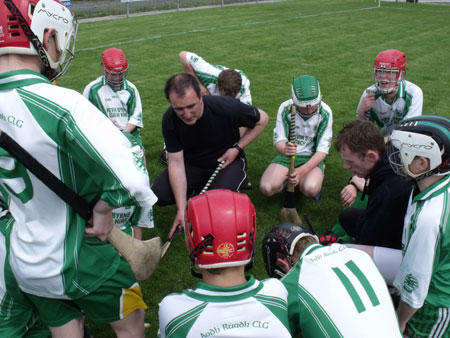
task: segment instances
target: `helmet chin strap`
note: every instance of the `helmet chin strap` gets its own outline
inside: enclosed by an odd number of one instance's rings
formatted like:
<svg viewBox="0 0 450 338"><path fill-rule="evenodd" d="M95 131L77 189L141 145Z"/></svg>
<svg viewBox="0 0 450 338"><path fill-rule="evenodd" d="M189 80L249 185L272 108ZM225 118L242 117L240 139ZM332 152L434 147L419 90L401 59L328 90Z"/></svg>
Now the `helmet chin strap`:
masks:
<svg viewBox="0 0 450 338"><path fill-rule="evenodd" d="M321 103L320 102L317 106L316 110L313 113L309 114L305 114L301 113L297 106L296 107L296 113L300 116L304 118L308 118L313 116L319 112L320 107Z"/></svg>
<svg viewBox="0 0 450 338"><path fill-rule="evenodd" d="M17 20L21 28L32 44L35 48L41 60L44 69L42 72L48 79L53 80L55 76L55 72L50 66L47 54L43 45L36 35L32 31L30 27L24 18L22 14L18 9L12 0L4 0L4 3L10 12Z"/></svg>
<svg viewBox="0 0 450 338"><path fill-rule="evenodd" d="M194 277L201 278L203 278L201 274L195 271L195 264L196 258L208 247L206 246L212 245L214 238L214 236L210 233L194 248L190 254L191 264L191 273Z"/></svg>

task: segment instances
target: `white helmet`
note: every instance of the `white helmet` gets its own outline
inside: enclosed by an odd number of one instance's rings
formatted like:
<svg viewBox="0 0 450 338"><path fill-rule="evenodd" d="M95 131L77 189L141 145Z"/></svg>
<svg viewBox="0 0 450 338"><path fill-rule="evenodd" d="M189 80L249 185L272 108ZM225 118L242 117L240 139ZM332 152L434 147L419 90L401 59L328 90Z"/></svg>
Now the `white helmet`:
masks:
<svg viewBox="0 0 450 338"><path fill-rule="evenodd" d="M301 75L293 80L291 87L292 97L294 104L299 107L308 108L318 105L321 101L322 97L318 80L315 77L307 75Z"/></svg>
<svg viewBox="0 0 450 338"><path fill-rule="evenodd" d="M62 75L66 72L74 56L77 27L77 23L70 11L60 1L54 0L2 0L0 3L0 25L2 36L0 33L0 55L9 54L37 55L41 58L44 68L44 75L53 80ZM56 46L59 53L59 58L55 63L43 47L44 34L47 29L56 29Z"/></svg>
<svg viewBox="0 0 450 338"><path fill-rule="evenodd" d="M417 181L430 176L435 175L441 176L450 174L450 119L445 117L437 116L422 116L404 120L401 124L394 129L390 137L389 158L390 163L393 169L397 174L411 178ZM424 157L430 160L430 168L426 173L414 174L409 170L409 166L416 156Z"/></svg>

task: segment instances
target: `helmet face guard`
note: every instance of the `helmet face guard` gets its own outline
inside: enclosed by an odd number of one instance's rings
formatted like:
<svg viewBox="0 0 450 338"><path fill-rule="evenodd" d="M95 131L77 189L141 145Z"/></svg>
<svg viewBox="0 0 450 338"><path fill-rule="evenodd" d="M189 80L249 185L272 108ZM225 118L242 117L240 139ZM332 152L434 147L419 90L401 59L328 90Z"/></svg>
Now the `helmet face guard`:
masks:
<svg viewBox="0 0 450 338"><path fill-rule="evenodd" d="M383 94L389 94L395 92L404 78L406 71L406 54L397 50L387 50L379 53L375 59L373 70L373 81L377 91Z"/></svg>
<svg viewBox="0 0 450 338"><path fill-rule="evenodd" d="M291 89L292 97L293 102L296 107L306 108L310 108L316 106L317 108L310 116L318 112L318 108L321 102L322 97L320 89L319 83L315 77L307 75L303 75L294 79L291 85Z"/></svg>
<svg viewBox="0 0 450 338"><path fill-rule="evenodd" d="M295 251L295 247L297 243L301 238L309 236L314 238L318 244L319 240L317 236L313 231L308 229L301 225L292 223L283 224L274 226L270 232L266 234L264 238L263 237L262 251L265 267L267 272L271 277L280 278L286 274L280 268L277 262L278 258L286 258L291 266L295 265L291 258Z"/></svg>
<svg viewBox="0 0 450 338"><path fill-rule="evenodd" d="M77 32L77 23L70 12L61 2L54 0L1 0L0 5L0 25L6 29L4 38L0 43L0 55L11 54L38 55L41 59L43 66L43 74L51 80L55 79L62 75L67 71L74 56L76 36ZM43 46L44 34L47 29L55 29L55 34L56 48L59 55L57 61L53 60Z"/></svg>
<svg viewBox="0 0 450 338"><path fill-rule="evenodd" d="M124 53L121 49L113 48L109 48L102 53L102 66L105 76L107 82L110 86L115 87L119 87L123 84L126 79L127 74L128 70L128 65L127 60Z"/></svg>
<svg viewBox="0 0 450 338"><path fill-rule="evenodd" d="M408 179L413 179L417 181L433 175L445 175L450 173L450 160L449 156L450 150L450 119L444 117L430 116L423 116L405 120L392 132L390 144L388 148L388 155L391 166L396 173ZM416 157L426 157L429 161L429 169L427 172L415 174L411 172L409 167Z"/></svg>
<svg viewBox="0 0 450 338"><path fill-rule="evenodd" d="M247 265L253 260L254 252L254 241L256 233L256 216L254 207L247 195L222 189L208 191L190 199L186 211L185 234L187 247L191 258L192 266L204 269L209 269Z"/></svg>

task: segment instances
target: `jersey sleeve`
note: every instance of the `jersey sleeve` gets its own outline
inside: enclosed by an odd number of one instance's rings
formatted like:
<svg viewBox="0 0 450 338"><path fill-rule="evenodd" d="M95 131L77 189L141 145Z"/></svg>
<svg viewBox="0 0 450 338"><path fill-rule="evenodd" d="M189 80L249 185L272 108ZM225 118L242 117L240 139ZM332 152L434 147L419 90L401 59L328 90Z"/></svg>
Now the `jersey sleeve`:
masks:
<svg viewBox="0 0 450 338"><path fill-rule="evenodd" d="M70 110L71 114L66 115L67 122L61 128L60 133L66 137L64 148L85 171L96 177L96 182L102 189L101 198L111 206L116 207L127 205L136 205L149 208L158 200L150 188L148 173L139 155L134 151L130 142L100 111L88 101L83 99L75 99Z"/></svg>
<svg viewBox="0 0 450 338"><path fill-rule="evenodd" d="M292 103L292 100L287 100L280 105L277 113L277 117L275 127L273 131L273 143L274 145L279 142L288 142L289 138L290 120L290 115L289 108Z"/></svg>
<svg viewBox="0 0 450 338"><path fill-rule="evenodd" d="M242 81L241 91L238 97L241 102L245 104L252 105L252 98L250 90L250 82L247 76L241 71L236 69L237 72L241 75Z"/></svg>
<svg viewBox="0 0 450 338"><path fill-rule="evenodd" d="M422 307L426 299L433 271L433 266L435 258L435 249L438 241L440 224L441 218L433 214L419 215L415 224L415 228L411 234L411 226L406 223L403 236L410 237L407 245L401 265L394 281L394 286L401 292L401 299L413 308L418 308Z"/></svg>
<svg viewBox="0 0 450 338"><path fill-rule="evenodd" d="M328 154L331 146L332 136L332 128L333 120L331 108L329 106L322 102L322 106L321 111L322 120L319 126L317 133L316 143L316 147L315 151L324 152L322 153Z"/></svg>
<svg viewBox="0 0 450 338"><path fill-rule="evenodd" d="M225 67L213 65L207 62L200 56L196 54L191 52L186 52L186 58L189 63L194 70L197 76L200 80L202 84L206 87L211 84L215 84L217 81L220 73Z"/></svg>
<svg viewBox="0 0 450 338"><path fill-rule="evenodd" d="M142 105L140 96L139 92L135 86L132 83L128 82L128 84L132 90L132 94L129 100L128 105L129 120L128 123L132 124L140 128L143 128L143 122Z"/></svg>
<svg viewBox="0 0 450 338"><path fill-rule="evenodd" d="M89 84L84 88L83 92L83 96L87 99L89 100L89 96L91 87L91 83Z"/></svg>
<svg viewBox="0 0 450 338"><path fill-rule="evenodd" d="M422 115L423 101L423 93L420 87L413 85L412 95L412 99L411 104L408 109L404 118L410 118L420 116Z"/></svg>

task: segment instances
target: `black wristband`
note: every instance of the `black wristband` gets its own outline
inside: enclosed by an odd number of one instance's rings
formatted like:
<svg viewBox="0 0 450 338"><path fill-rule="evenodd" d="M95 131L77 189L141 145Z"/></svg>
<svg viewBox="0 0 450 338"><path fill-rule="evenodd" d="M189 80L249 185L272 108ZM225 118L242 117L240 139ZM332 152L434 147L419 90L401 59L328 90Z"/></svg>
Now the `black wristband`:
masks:
<svg viewBox="0 0 450 338"><path fill-rule="evenodd" d="M349 181L348 184L349 185L353 185L357 190L358 191L359 190L357 186L353 181Z"/></svg>
<svg viewBox="0 0 450 338"><path fill-rule="evenodd" d="M238 153L243 153L243 149L239 146L237 142L233 145L233 148L235 148L240 152Z"/></svg>

